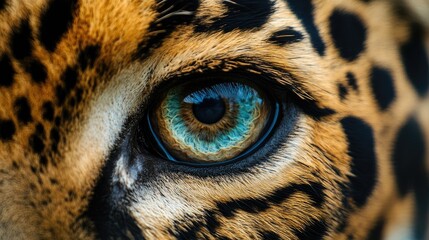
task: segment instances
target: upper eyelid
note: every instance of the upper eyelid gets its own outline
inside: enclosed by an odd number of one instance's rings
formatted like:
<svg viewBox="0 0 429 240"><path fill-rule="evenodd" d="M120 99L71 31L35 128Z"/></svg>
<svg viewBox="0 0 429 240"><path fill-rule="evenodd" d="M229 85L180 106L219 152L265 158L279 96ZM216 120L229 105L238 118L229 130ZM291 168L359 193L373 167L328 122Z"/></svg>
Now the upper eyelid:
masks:
<svg viewBox="0 0 429 240"><path fill-rule="evenodd" d="M171 84L171 79L179 79L195 75L201 75L213 73L224 73L222 74L235 73L252 74L256 76L259 74L261 77L259 84L269 89L276 89L283 95L287 96L290 99L308 115L317 119L336 113L332 109L322 106L318 100L294 76L283 67L277 66L273 63L259 58L244 56L242 57L234 58L216 59L216 65L209 58L206 62L200 63L190 63L180 67L170 74L168 74L151 89L149 96L149 101L154 93L159 91L160 86ZM184 71L184 69L188 69L190 68L194 69L191 71ZM270 84L265 84L266 80ZM228 72L224 70L228 68Z"/></svg>
<svg viewBox="0 0 429 240"><path fill-rule="evenodd" d="M196 63L193 62L182 66L172 73L168 74L160 81L156 84L154 88L160 87L158 85L164 85L169 80L195 75L200 75L214 73L222 73L226 74L231 73L241 73L259 75L261 76L261 82L266 81L273 85L269 86L270 87L278 89L281 91L294 92L292 93L303 98L311 98L311 96L307 90L286 70L280 67L276 67L273 63L256 58L248 57L243 57L241 58L216 59L217 65L211 63L210 59L206 61L207 63L198 64L199 66L195 67ZM183 71L183 69L188 69L191 67L195 69L192 71ZM225 68L229 70L225 71L224 67L225 63L229 65Z"/></svg>

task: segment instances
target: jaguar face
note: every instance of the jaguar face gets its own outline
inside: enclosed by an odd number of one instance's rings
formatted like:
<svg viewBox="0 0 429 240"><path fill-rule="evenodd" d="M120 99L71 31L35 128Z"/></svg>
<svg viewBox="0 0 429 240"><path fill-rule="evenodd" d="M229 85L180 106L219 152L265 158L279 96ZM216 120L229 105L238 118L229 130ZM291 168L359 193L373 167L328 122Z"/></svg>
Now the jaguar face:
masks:
<svg viewBox="0 0 429 240"><path fill-rule="evenodd" d="M428 221L429 183L429 110L428 15L429 8L425 2L416 5L410 1L316 0L157 0L131 1L43 0L35 1L3 0L0 6L0 239L425 239Z"/></svg>

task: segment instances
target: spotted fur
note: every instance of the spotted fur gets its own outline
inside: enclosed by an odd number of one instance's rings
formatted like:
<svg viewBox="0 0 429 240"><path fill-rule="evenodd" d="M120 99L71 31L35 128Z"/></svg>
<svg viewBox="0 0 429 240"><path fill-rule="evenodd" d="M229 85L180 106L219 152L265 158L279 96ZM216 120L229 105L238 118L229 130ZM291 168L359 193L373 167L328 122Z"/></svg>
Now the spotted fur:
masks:
<svg viewBox="0 0 429 240"><path fill-rule="evenodd" d="M147 0L143 1L103 0L42 0L34 1L0 0L0 239L391 239L426 239L428 226L429 186L429 68L428 3L423 1L343 0ZM268 89L275 86L289 102L275 131L263 147L242 161L208 168L196 168L173 163L144 150L136 151L135 138L142 118L153 96L165 82L198 73L232 72L239 69L261 77Z"/></svg>

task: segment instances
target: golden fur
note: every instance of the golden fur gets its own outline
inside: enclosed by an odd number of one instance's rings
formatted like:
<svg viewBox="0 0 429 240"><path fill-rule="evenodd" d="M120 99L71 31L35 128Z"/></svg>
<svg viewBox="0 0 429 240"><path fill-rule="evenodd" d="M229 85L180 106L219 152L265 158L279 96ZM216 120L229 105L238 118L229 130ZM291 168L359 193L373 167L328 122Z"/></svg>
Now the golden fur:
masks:
<svg viewBox="0 0 429 240"><path fill-rule="evenodd" d="M135 58L135 52L143 39L156 35L150 31L151 24L159 17L154 9L155 0L136 1L130 0L80 0L72 23L53 51L47 51L38 40L39 18L50 2L44 0L32 1L8 0L5 10L0 11L0 54L12 55L10 35L28 18L32 34L32 54L21 60L10 57L15 72L13 85L0 88L0 119L11 119L17 129L10 141L0 141L0 239L94 239L97 234L93 223L85 215L95 187L108 156L127 127L128 117L137 115L150 98L155 86L175 76L221 66L224 72L236 67L246 68L250 63L240 59L250 58L262 60L270 64L260 68L271 71L270 66L287 71L289 76L273 71L280 84L289 85L295 80L300 81L299 95L303 98L315 98L320 107L333 109L336 113L320 121L304 114L299 115L294 134L280 144L271 156L271 161L250 167L248 171L226 176L199 177L181 172L163 172L143 186L136 186L136 180L127 170L117 166L114 170L125 189L134 193L126 208L147 239L174 239L174 233L185 230L195 221L201 220L208 209L215 209L218 203L242 199L263 198L278 189L289 185L316 182L324 187L325 201L321 207L314 206L311 199L305 194L298 192L279 204L257 213L246 212L238 209L231 218L217 212L212 214L219 223L214 236L204 225L196 234L196 238L260 239L262 230L276 233L284 239L295 239L295 229L302 230L309 224L322 218L327 229L325 239L364 239L382 216L385 220L384 237L406 233L411 225L415 206L412 193L401 199L398 195L391 160L392 146L399 129L410 115L415 115L425 132L426 143L429 150L429 97L420 98L407 78L397 47L406 42L410 35L410 26L414 13L399 14L395 5L389 1L373 1L368 4L358 0L315 1L314 20L326 45L325 57L321 57L312 49L307 34L303 41L282 47L267 42L268 36L288 25L306 34L299 20L288 7L285 1L275 1L275 11L261 29L249 31L211 32L195 32L191 23L180 25L145 57ZM339 121L346 116L356 116L373 128L379 174L375 188L365 205L360 208L345 208L341 184L348 181L351 171L347 139ZM350 62L341 59L329 33L328 18L335 7L354 13L360 17L367 28L366 51L356 61ZM374 64L390 70L396 87L396 98L386 111L380 111L370 89L370 70ZM64 87L62 75L69 66L77 66L80 52L92 45L99 45L99 53L92 67L77 70L78 80L75 87L67 93L63 105L57 104L57 87ZM203 0L196 14L208 23L225 11L217 0ZM43 83L35 83L25 69L25 60L38 59L46 68L47 77ZM345 76L351 71L355 74L360 91L350 90L344 101L338 97L337 83L347 84ZM32 120L28 123L22 124L16 114L15 100L22 96L28 99ZM38 127L43 129L40 134L44 146L42 152L34 153L30 139ZM54 117L51 121L43 117L45 102L52 102ZM344 231L338 232L341 214L347 215ZM52 136L52 131L59 133L58 143ZM44 156L49 164L41 164L40 156ZM57 151L51 151L52 144L58 144ZM429 47L429 38L426 32L426 47Z"/></svg>

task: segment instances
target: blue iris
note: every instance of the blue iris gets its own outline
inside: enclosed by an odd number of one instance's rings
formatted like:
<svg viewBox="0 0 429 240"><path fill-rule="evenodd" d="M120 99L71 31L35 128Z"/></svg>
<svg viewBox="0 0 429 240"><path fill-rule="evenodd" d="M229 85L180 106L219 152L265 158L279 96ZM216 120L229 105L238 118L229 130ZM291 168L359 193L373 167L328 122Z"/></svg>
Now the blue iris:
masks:
<svg viewBox="0 0 429 240"><path fill-rule="evenodd" d="M183 97L182 91L176 89L169 91L164 101L163 107L163 117L172 138L174 138L178 145L186 148L190 148L194 153L201 154L215 154L223 150L243 147L239 145L252 135L256 125L264 121L264 116L260 114L263 106L263 99L260 95L257 90L247 85L236 82L227 82L213 85L191 93ZM187 106L191 109L188 111L192 113L195 121L203 126L210 126L218 131L207 133L203 130L197 131L189 126L194 123L189 123L189 119L184 119L183 114L184 110ZM207 138L208 134L212 136Z"/></svg>

